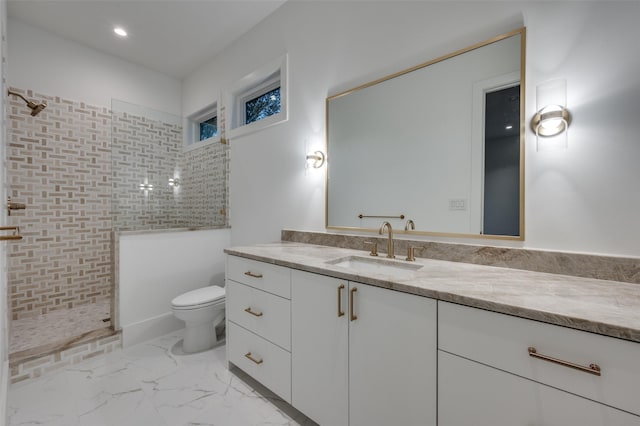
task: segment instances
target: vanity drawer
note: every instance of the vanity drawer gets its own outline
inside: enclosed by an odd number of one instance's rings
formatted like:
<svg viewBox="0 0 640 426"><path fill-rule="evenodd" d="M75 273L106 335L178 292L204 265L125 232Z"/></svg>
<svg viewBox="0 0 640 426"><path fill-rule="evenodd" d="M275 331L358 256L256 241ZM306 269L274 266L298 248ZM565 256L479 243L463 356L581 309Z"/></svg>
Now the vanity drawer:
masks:
<svg viewBox="0 0 640 426"><path fill-rule="evenodd" d="M597 401L640 415L640 344L623 340L511 316L439 301L438 310L438 349L454 354ZM599 366L601 375L596 375L530 355L529 348L535 348L537 355L546 356L588 368L592 364Z"/></svg>
<svg viewBox="0 0 640 426"><path fill-rule="evenodd" d="M262 262L235 256L227 256L227 261L226 270L228 279L245 284L249 286L275 294L285 298L290 299L290 288L291 286L290 269Z"/></svg>
<svg viewBox="0 0 640 426"><path fill-rule="evenodd" d="M291 354L272 343L267 341L232 322L228 322L228 356L230 361L278 395L287 402L291 404Z"/></svg>
<svg viewBox="0 0 640 426"><path fill-rule="evenodd" d="M291 350L291 304L290 300L230 280L226 287L226 312L228 319L287 350Z"/></svg>
<svg viewBox="0 0 640 426"><path fill-rule="evenodd" d="M500 425L597 426L640 426L640 417L579 396L472 361L438 350L439 379L438 384L438 426L496 426Z"/></svg>

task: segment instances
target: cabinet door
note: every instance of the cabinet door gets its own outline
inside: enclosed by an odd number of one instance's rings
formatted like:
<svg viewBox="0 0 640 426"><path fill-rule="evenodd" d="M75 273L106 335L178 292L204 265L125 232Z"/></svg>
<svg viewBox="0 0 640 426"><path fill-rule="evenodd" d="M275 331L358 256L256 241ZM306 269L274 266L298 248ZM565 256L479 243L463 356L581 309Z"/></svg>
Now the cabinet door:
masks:
<svg viewBox="0 0 640 426"><path fill-rule="evenodd" d="M358 319L349 318L349 410L350 426L387 426L391 425L414 426L436 425L436 413L437 309L435 300L367 285L350 283L350 295L353 299L353 313Z"/></svg>
<svg viewBox="0 0 640 426"><path fill-rule="evenodd" d="M441 351L439 351L438 406L438 426L494 426L499 425L520 426L566 426L570 425L591 426L640 426L640 417L601 404L518 376Z"/></svg>
<svg viewBox="0 0 640 426"><path fill-rule="evenodd" d="M334 278L293 270L292 275L292 293L291 297L292 325L292 405L320 425L333 426L346 426L348 422L348 332L347 291L348 283ZM338 307L338 297L343 303Z"/></svg>

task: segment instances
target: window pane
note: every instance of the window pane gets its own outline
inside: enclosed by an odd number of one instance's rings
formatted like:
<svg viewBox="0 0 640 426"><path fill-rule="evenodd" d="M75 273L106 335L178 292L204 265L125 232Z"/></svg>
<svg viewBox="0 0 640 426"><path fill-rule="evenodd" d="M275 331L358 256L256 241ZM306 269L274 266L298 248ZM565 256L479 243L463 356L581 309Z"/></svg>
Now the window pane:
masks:
<svg viewBox="0 0 640 426"><path fill-rule="evenodd" d="M205 121L200 123L200 141L210 138L217 135L217 115Z"/></svg>
<svg viewBox="0 0 640 426"><path fill-rule="evenodd" d="M278 113L281 111L280 87L277 88L255 98L245 102L245 125L265 118Z"/></svg>

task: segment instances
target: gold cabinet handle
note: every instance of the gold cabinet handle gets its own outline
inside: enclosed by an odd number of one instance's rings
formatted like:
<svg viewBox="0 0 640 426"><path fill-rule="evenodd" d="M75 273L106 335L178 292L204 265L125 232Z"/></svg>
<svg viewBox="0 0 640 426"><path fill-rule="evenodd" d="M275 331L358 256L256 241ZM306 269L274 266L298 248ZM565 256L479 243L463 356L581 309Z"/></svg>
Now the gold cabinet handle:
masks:
<svg viewBox="0 0 640 426"><path fill-rule="evenodd" d="M244 273L246 275L253 278L263 278L263 275L261 274L255 274L250 271L248 271Z"/></svg>
<svg viewBox="0 0 640 426"><path fill-rule="evenodd" d="M252 307L247 307L249 308L244 309L244 311L254 316L259 317L263 316L263 312L255 312L250 308Z"/></svg>
<svg viewBox="0 0 640 426"><path fill-rule="evenodd" d="M355 292L357 292L357 288L355 287L350 290L350 320L353 321L357 320L357 316L355 314L354 310L354 306Z"/></svg>
<svg viewBox="0 0 640 426"><path fill-rule="evenodd" d="M562 360L538 353L535 347L529 347L528 350L530 356L539 359L581 371L598 376L601 376L601 368L597 364L593 363L588 366L585 366Z"/></svg>
<svg viewBox="0 0 640 426"><path fill-rule="evenodd" d="M260 365L261 364L263 363L263 359L259 359L259 360L253 357L251 352L249 352L244 356L256 364Z"/></svg>
<svg viewBox="0 0 640 426"><path fill-rule="evenodd" d="M338 292L338 317L344 316L345 314L344 310L343 312L342 309L342 290L346 287L344 286L346 285L343 284L339 285L337 290Z"/></svg>

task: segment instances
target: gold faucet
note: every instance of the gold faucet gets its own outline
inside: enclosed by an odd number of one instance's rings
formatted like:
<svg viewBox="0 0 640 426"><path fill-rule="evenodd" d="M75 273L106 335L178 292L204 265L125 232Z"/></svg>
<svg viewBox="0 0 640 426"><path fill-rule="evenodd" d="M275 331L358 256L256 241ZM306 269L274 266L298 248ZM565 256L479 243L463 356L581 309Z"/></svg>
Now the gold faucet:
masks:
<svg viewBox="0 0 640 426"><path fill-rule="evenodd" d="M379 234L382 235L384 232L385 226L388 230L388 241L387 258L395 258L394 251L393 233L391 224L387 221L384 221L381 226L379 230Z"/></svg>
<svg viewBox="0 0 640 426"><path fill-rule="evenodd" d="M405 227L405 231L414 230L415 230L415 224L413 220L410 219L406 221Z"/></svg>

